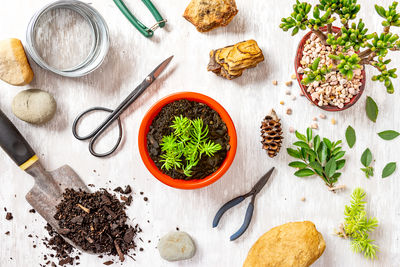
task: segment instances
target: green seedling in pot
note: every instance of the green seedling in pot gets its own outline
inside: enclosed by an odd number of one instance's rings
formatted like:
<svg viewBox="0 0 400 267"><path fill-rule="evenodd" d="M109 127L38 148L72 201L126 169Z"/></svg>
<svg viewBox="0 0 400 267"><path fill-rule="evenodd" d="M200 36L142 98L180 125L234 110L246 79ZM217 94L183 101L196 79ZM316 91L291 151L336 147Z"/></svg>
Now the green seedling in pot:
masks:
<svg viewBox="0 0 400 267"><path fill-rule="evenodd" d="M203 120L199 118L192 120L182 116L175 117L171 126L170 126L174 131L169 135L163 137L161 145L161 149L163 153L161 156L163 164L162 168L166 170L170 170L173 168L182 170L185 175L189 177L192 176L192 170L198 163L203 156L213 157L215 153L222 149L221 145L211 141L208 136L209 131L208 129L208 125L204 125Z"/></svg>
<svg viewBox="0 0 400 267"><path fill-rule="evenodd" d="M353 80L354 70L359 69L364 65L370 65L377 69L379 74L372 77L372 81L379 81L383 83L388 93L392 94L394 90L392 79L397 78L396 68L389 69L388 64L392 61L386 57L389 51L400 51L400 41L398 35L390 32L392 28L400 26L400 15L397 11L398 2L394 1L387 9L379 5L375 5L375 10L384 20L382 23L383 29L382 33L369 33L362 19L357 22L349 22L355 19L360 9L360 5L357 4L357 0L320 0L313 10L311 5L305 2L300 2L297 0L293 8L293 12L288 18L282 18L282 22L279 27L286 31L292 30L292 35L297 34L301 30L311 29L312 32L318 36L323 44L331 46L332 50L329 56L335 62L329 66L319 64L318 58L313 62L305 72L303 78L302 83L307 84L317 81L324 80L324 76L330 71L339 71L347 80ZM342 25L341 29L336 34L332 30L332 24L338 16ZM352 48L357 53L350 56L342 53L347 51ZM327 26L327 31L325 34L321 28Z"/></svg>

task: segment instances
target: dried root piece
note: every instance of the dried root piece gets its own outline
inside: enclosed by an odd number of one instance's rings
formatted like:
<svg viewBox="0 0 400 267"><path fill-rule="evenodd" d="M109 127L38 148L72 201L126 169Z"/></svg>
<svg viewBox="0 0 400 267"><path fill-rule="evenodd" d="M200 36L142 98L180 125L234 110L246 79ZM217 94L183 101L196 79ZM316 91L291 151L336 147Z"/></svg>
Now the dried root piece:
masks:
<svg viewBox="0 0 400 267"><path fill-rule="evenodd" d="M249 40L247 41L240 42L236 44L215 50L210 51L210 61L208 65L207 70L215 73L218 75L230 80L239 77L245 69L256 67L256 65L264 60L264 57L262 51L255 40Z"/></svg>
<svg viewBox="0 0 400 267"><path fill-rule="evenodd" d="M274 110L272 109L269 115L266 116L262 122L261 129L261 133L263 149L265 149L270 157L275 157L279 153L281 146L283 137L282 134L282 130L280 120L277 116Z"/></svg>
<svg viewBox="0 0 400 267"><path fill-rule="evenodd" d="M192 0L187 7L183 15L183 17L194 25L199 32L206 32L210 31L215 28L228 25L234 17L238 12L236 5L235 0Z"/></svg>

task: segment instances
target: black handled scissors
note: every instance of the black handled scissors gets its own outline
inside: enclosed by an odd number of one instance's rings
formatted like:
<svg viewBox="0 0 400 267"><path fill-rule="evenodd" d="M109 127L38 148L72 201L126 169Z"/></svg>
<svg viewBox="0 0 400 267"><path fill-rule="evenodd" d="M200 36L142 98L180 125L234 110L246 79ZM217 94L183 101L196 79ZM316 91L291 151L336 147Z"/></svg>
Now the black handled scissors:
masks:
<svg viewBox="0 0 400 267"><path fill-rule="evenodd" d="M104 157L109 155L113 153L118 147L121 142L123 133L122 132L122 126L121 121L119 116L151 85L155 80L167 66L174 56L171 56L165 60L152 71L143 81L140 85L136 87L120 105L114 110L103 107L94 107L87 110L83 112L77 116L73 123L72 130L74 137L80 140L90 140L89 145L89 150L91 154L97 157ZM94 151L94 145L96 141L99 137L116 119L118 122L119 134L118 139L116 143L113 148L109 151L104 153L98 153ZM77 132L77 126L79 122L84 116L94 111L105 111L111 113L94 131L89 134L85 136L79 136Z"/></svg>
<svg viewBox="0 0 400 267"><path fill-rule="evenodd" d="M239 230L230 237L231 241L235 240L241 236L247 229L251 221L253 213L255 200L256 195L260 192L267 182L273 173L274 167L273 167L264 175L263 175L251 190L250 192L241 196L235 198L223 205L218 211L213 221L213 229L217 226L221 218L226 211L240 203L248 197L251 196L251 201L247 209L244 221L242 225Z"/></svg>

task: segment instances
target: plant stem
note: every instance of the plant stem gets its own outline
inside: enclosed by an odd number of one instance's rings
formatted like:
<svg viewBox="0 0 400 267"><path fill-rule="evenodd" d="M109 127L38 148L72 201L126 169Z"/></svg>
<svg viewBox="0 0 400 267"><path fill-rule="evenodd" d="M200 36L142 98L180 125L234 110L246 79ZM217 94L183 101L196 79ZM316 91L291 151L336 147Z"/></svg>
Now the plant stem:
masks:
<svg viewBox="0 0 400 267"><path fill-rule="evenodd" d="M390 26L385 26L384 29L384 33L389 33L390 29Z"/></svg>
<svg viewBox="0 0 400 267"><path fill-rule="evenodd" d="M323 44L326 45L328 44L326 43L327 37L323 32L319 30L314 30L313 28L312 32L318 36Z"/></svg>
<svg viewBox="0 0 400 267"><path fill-rule="evenodd" d="M328 33L332 33L332 24L331 23L327 25L327 31Z"/></svg>
<svg viewBox="0 0 400 267"><path fill-rule="evenodd" d="M364 58L370 55L372 52L370 48L367 49L359 53L359 57L362 58Z"/></svg>

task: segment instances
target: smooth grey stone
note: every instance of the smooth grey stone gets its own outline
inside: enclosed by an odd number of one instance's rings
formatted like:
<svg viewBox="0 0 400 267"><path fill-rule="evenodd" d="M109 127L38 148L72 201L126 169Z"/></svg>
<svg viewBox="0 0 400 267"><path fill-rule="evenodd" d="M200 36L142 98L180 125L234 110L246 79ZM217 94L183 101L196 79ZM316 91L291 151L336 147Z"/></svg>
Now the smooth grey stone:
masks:
<svg viewBox="0 0 400 267"><path fill-rule="evenodd" d="M192 239L186 232L178 231L174 231L167 234L161 238L157 246L161 257L168 261L177 261L189 259L195 255L196 249L195 245Z"/></svg>
<svg viewBox="0 0 400 267"><path fill-rule="evenodd" d="M47 122L52 119L57 109L57 105L52 95L49 94L49 93L39 89L30 89L19 92L14 98L12 104L12 113L20 119L29 123L36 124L42 124Z"/></svg>

